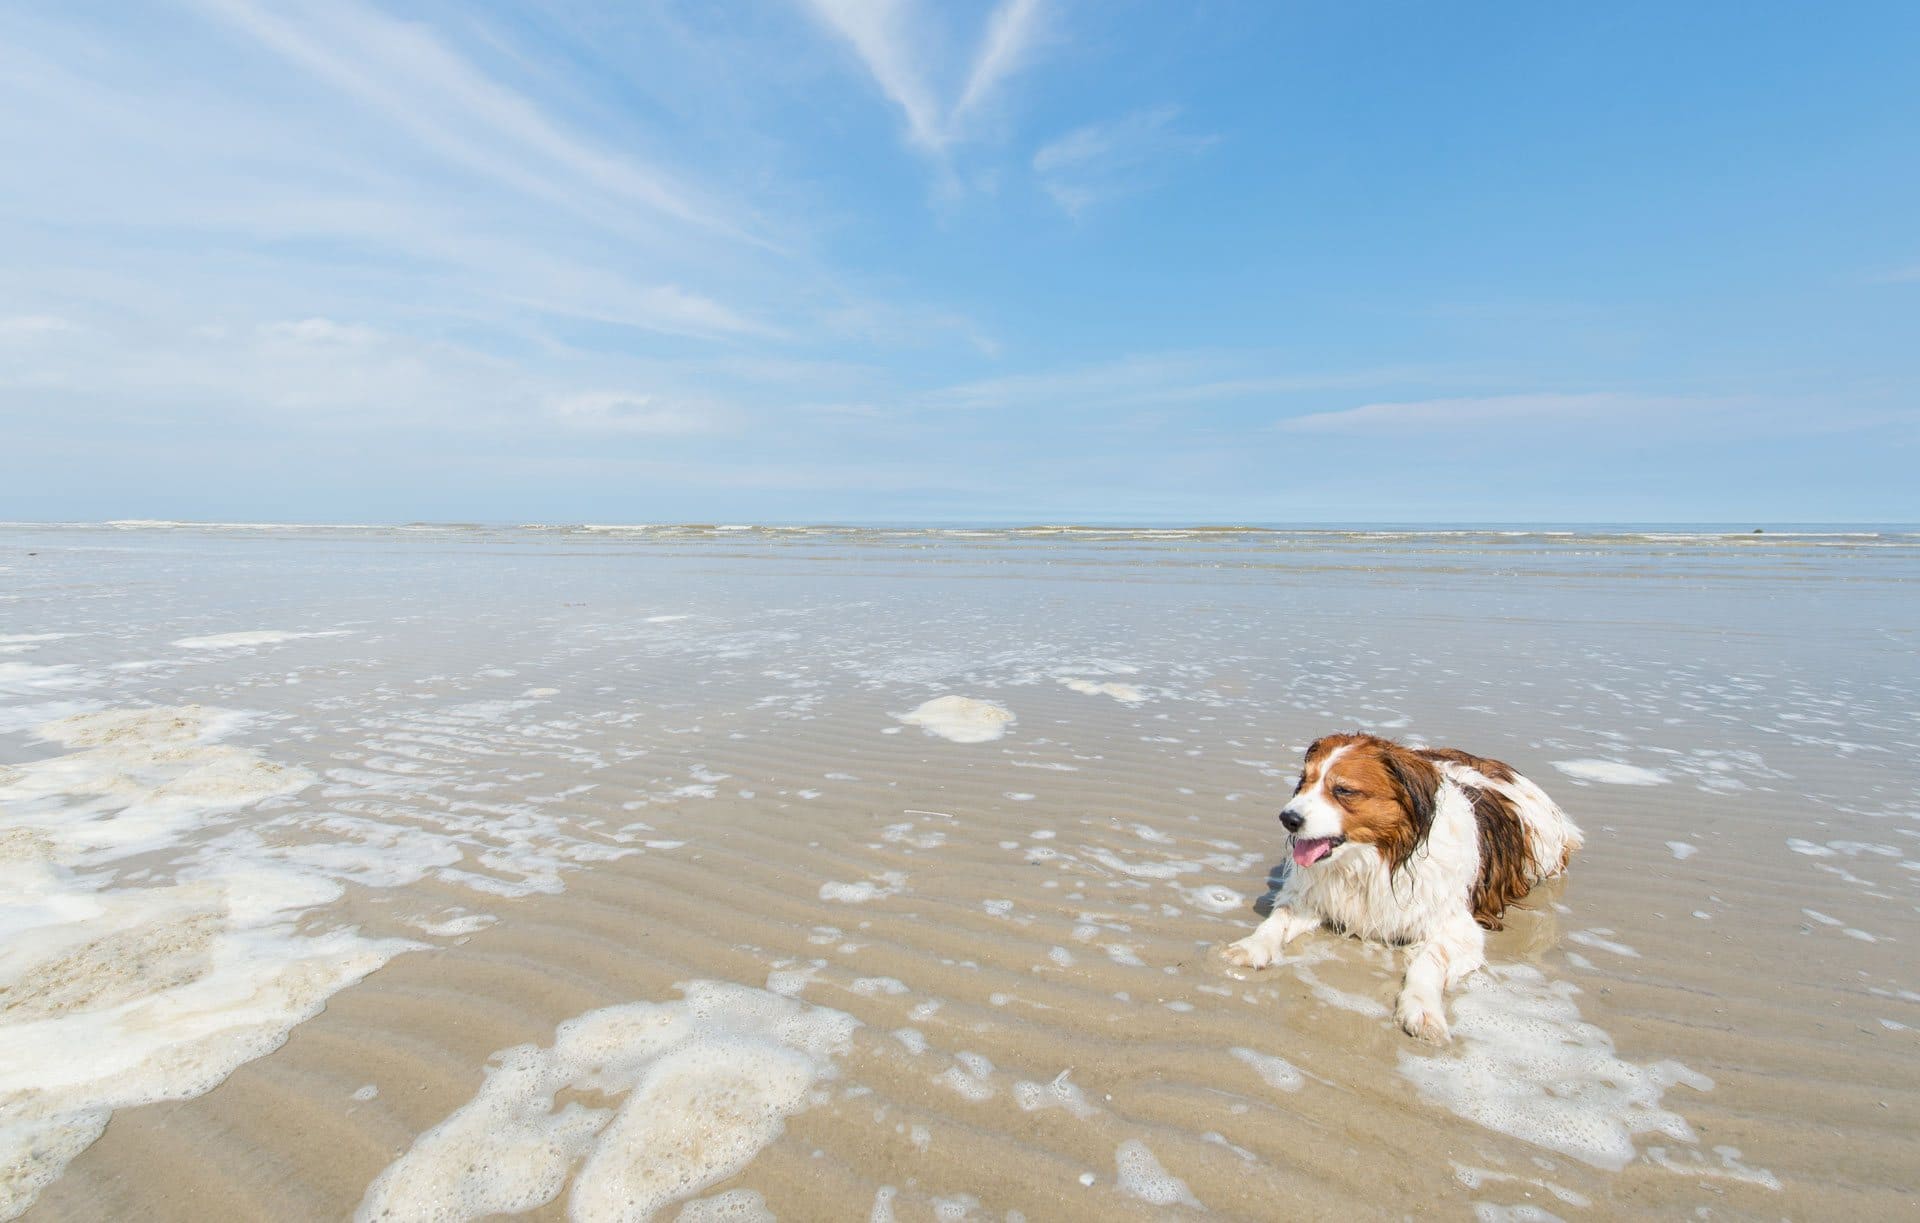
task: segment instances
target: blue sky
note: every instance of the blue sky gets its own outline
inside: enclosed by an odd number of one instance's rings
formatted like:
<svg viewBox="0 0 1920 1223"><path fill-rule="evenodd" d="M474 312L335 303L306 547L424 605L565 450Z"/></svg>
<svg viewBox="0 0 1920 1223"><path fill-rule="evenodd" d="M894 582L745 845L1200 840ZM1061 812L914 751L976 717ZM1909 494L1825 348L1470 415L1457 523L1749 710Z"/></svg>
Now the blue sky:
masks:
<svg viewBox="0 0 1920 1223"><path fill-rule="evenodd" d="M1903 3L1349 4L851 0L512 4L233 0L90 6L27 1L0 8L0 517L310 520L1911 521L1920 515L1920 6Z"/></svg>

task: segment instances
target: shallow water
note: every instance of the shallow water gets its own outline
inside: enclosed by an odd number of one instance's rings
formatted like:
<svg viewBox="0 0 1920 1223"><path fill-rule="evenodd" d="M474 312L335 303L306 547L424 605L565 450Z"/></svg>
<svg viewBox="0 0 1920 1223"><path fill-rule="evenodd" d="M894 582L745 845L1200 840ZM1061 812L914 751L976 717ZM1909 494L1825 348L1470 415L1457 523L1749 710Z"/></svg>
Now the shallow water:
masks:
<svg viewBox="0 0 1920 1223"><path fill-rule="evenodd" d="M1917 535L1900 529L1796 532L804 528L205 528L148 524L3 529L0 539L0 1209L40 1217L335 1217L424 1201L590 1218L691 1209L705 1217L1078 1217L1446 1212L1804 1217L1910 1215L1920 1159L1920 813ZM1451 1001L1456 1043L1435 1051L1393 1028L1394 955L1322 933L1262 974L1232 974L1206 952L1249 928L1285 849L1273 814L1311 737L1354 725L1503 757L1546 786L1589 832L1585 855L1490 942L1494 967Z"/></svg>

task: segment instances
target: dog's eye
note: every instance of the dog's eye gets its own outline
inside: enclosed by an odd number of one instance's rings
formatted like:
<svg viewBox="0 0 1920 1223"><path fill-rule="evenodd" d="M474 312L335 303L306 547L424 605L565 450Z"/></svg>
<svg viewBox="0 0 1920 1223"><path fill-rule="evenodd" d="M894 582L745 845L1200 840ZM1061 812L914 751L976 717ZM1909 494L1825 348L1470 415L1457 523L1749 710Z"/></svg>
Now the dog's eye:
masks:
<svg viewBox="0 0 1920 1223"><path fill-rule="evenodd" d="M1359 796L1359 792L1350 786L1342 785L1337 785L1331 790L1335 797L1342 798L1351 798Z"/></svg>

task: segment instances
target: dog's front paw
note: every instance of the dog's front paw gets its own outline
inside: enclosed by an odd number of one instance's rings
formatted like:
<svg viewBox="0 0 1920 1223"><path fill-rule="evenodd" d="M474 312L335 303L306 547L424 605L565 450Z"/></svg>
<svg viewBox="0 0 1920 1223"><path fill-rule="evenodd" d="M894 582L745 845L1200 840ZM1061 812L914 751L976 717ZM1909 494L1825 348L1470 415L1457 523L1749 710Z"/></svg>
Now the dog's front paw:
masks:
<svg viewBox="0 0 1920 1223"><path fill-rule="evenodd" d="M1403 994L1398 1001L1396 1017L1400 1027L1410 1036L1435 1044L1445 1044L1450 1042L1450 1032L1444 1013L1443 1005L1436 1004L1430 1008L1423 1002Z"/></svg>
<svg viewBox="0 0 1920 1223"><path fill-rule="evenodd" d="M1260 937L1254 935L1223 946L1219 950L1221 957L1230 965L1258 970L1268 966L1274 962L1274 953Z"/></svg>

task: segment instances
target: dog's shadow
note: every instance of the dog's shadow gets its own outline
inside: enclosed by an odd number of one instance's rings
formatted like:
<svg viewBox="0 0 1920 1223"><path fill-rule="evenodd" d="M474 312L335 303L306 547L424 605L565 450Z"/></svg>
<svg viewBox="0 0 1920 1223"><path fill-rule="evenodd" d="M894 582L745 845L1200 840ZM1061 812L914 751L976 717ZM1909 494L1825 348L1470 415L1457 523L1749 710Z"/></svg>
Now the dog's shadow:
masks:
<svg viewBox="0 0 1920 1223"><path fill-rule="evenodd" d="M1267 877L1267 891L1255 900L1252 906L1255 912L1263 919L1270 915L1285 881L1292 869L1291 860L1284 860L1270 868Z"/></svg>
<svg viewBox="0 0 1920 1223"><path fill-rule="evenodd" d="M1564 875L1543 881L1535 886L1524 899L1510 906L1503 915L1504 930L1489 935L1489 948L1496 946L1506 958L1538 963L1550 952L1562 946L1562 921L1559 906L1565 893L1567 880Z"/></svg>

